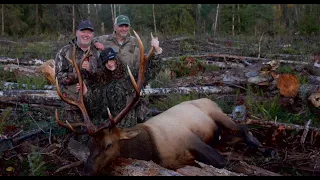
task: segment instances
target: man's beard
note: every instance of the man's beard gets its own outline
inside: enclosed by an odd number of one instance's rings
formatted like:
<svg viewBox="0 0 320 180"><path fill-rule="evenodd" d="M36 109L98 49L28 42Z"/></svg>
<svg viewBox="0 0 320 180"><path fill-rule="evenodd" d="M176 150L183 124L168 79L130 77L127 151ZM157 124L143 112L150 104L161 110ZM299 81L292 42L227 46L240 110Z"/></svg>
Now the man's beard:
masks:
<svg viewBox="0 0 320 180"><path fill-rule="evenodd" d="M119 32L117 32L118 36L123 37L121 38L125 38L128 34L128 33L123 34Z"/></svg>
<svg viewBox="0 0 320 180"><path fill-rule="evenodd" d="M82 40L79 39L78 43L79 47L86 48L88 48L90 46L91 42L90 40L88 43L83 43Z"/></svg>

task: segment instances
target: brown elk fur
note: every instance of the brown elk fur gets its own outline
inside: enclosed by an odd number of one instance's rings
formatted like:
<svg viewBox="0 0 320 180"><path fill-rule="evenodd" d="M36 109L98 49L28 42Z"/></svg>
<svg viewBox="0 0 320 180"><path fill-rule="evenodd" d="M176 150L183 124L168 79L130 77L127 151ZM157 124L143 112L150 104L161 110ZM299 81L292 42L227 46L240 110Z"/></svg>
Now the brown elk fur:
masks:
<svg viewBox="0 0 320 180"><path fill-rule="evenodd" d="M208 145L213 140L217 127L217 123L231 130L238 130L238 126L220 109L216 103L206 98L183 102L152 118L141 124L136 125L135 127L123 129L115 128L111 130L105 129L90 142L89 146L91 153L85 166L85 172L92 172L95 174L117 157L131 158L145 160L151 160L168 169L177 169L187 165L193 164L195 160L221 168L225 166L226 162L222 156L218 152Z"/></svg>

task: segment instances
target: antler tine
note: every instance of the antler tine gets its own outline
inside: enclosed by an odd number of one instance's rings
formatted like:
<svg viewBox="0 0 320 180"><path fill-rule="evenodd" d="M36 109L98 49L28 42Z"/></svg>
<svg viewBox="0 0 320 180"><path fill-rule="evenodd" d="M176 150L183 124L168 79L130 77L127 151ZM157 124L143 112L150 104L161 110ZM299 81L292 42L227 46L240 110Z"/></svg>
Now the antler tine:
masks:
<svg viewBox="0 0 320 180"><path fill-rule="evenodd" d="M133 85L135 90L136 90L136 93L139 93L140 91L138 86L134 78L134 76L133 76L129 66L127 64L127 68L129 76Z"/></svg>
<svg viewBox="0 0 320 180"><path fill-rule="evenodd" d="M87 126L83 123L74 123L71 125L67 120L66 123L61 122L61 120L59 118L57 109L56 108L55 113L56 121L58 125L63 127L71 129L74 133L78 134L82 134L78 132L73 128L80 126Z"/></svg>
<svg viewBox="0 0 320 180"><path fill-rule="evenodd" d="M139 90L138 94L140 95L140 91L143 83L142 83L144 79L144 74L146 70L146 66L148 59L145 59L144 56L144 47L140 38L138 34L133 30L134 33L138 41L138 43L140 51L140 65L138 77L138 90Z"/></svg>
<svg viewBox="0 0 320 180"><path fill-rule="evenodd" d="M74 129L74 127L81 126L86 126L88 130L89 133L93 133L91 132L95 131L96 127L91 121L89 117L88 113L84 104L83 95L83 80L77 63L76 62L76 48L74 44L73 49L73 54L72 63L74 66L76 70L80 87L79 96L80 97L76 100L74 100L70 98L64 97L61 92L61 90L59 86L57 78L56 79L56 87L57 93L61 99L69 104L71 104L77 106L81 111L84 119L84 123L71 123L73 124L65 123L61 122L58 116L57 110L56 113L56 118L57 124L64 127L69 128L74 132L76 132ZM87 56L88 52L84 55L84 56L80 62L82 62L85 57Z"/></svg>
<svg viewBox="0 0 320 180"><path fill-rule="evenodd" d="M114 119L108 109L109 118L110 120L108 124L101 127L95 132L97 132L106 128L112 128L122 120L132 108L136 106L140 97L140 93L142 86L146 69L146 65L148 60L144 55L144 47L140 38L138 34L133 30L134 33L138 41L138 43L140 51L140 66L138 76L138 84L135 80L131 72L129 67L127 65L128 69L130 78L133 85L136 91L136 95L130 103L129 103Z"/></svg>

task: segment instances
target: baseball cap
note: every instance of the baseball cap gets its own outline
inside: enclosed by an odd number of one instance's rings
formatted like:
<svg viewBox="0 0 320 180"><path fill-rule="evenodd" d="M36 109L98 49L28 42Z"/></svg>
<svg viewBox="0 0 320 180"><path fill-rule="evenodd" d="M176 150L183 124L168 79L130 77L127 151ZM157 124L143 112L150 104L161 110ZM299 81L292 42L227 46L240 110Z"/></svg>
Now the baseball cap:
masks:
<svg viewBox="0 0 320 180"><path fill-rule="evenodd" d="M101 51L100 55L100 59L104 65L108 60L110 60L115 59L117 54L115 50L112 48L108 48L104 49L103 51Z"/></svg>
<svg viewBox="0 0 320 180"><path fill-rule="evenodd" d="M115 24L119 26L120 25L125 24L129 26L130 26L130 21L128 17L124 15L119 15L115 20Z"/></svg>
<svg viewBox="0 0 320 180"><path fill-rule="evenodd" d="M94 31L93 24L92 25L91 21L87 20L83 20L85 21L82 21L79 23L78 30L82 31L80 30L88 29Z"/></svg>

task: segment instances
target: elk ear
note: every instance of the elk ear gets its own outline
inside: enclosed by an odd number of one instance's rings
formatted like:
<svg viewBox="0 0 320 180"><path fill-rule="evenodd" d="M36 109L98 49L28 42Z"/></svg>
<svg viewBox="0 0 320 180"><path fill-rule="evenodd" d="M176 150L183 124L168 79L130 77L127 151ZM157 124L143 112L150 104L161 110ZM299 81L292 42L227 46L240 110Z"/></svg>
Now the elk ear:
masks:
<svg viewBox="0 0 320 180"><path fill-rule="evenodd" d="M138 135L141 131L139 130L122 130L120 133L120 140L129 139L133 138Z"/></svg>

